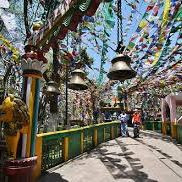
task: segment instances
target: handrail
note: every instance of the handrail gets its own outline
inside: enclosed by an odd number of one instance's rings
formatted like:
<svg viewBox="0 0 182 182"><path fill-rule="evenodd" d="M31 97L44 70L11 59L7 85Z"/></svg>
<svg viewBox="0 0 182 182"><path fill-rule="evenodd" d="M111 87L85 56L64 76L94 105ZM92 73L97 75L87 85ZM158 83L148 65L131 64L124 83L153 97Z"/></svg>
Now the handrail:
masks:
<svg viewBox="0 0 182 182"><path fill-rule="evenodd" d="M52 135L61 134L69 133L79 131L83 131L81 130L93 128L101 126L105 126L113 124L118 124L121 122L117 121L113 121L113 122L104 123L96 124L89 126L82 127L78 128L68 129L70 130L64 130L60 131L52 132L37 134L37 137L43 137Z"/></svg>
<svg viewBox="0 0 182 182"><path fill-rule="evenodd" d="M79 128L75 128L67 130L53 132L37 134L36 147L36 155L38 156L36 168L35 166L34 171L34 175L35 177L39 177L41 175L41 171L44 171L61 163L77 156L83 153L84 152L89 151L95 147L99 144L117 137L120 136L120 121L114 121L112 122L96 124Z"/></svg>

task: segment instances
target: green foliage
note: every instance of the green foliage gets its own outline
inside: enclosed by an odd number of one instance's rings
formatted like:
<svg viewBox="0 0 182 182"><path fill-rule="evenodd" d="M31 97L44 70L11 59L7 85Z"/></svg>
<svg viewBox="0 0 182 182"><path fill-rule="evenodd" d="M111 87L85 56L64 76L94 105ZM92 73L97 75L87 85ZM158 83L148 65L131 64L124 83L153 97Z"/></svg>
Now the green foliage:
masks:
<svg viewBox="0 0 182 182"><path fill-rule="evenodd" d="M119 100L122 100L123 96L122 91L123 93L123 90L121 86L118 86L117 89L117 95Z"/></svg>
<svg viewBox="0 0 182 182"><path fill-rule="evenodd" d="M86 48L83 49L82 48L80 53L81 61L84 67L87 66L90 68L92 68L93 62L94 62L93 58L90 57L87 53Z"/></svg>

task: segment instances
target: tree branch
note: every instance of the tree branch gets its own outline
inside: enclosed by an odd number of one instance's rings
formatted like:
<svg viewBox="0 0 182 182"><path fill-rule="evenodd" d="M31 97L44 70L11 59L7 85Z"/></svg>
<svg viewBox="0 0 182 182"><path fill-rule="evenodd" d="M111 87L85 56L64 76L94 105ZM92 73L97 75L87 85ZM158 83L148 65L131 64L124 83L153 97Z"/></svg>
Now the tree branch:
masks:
<svg viewBox="0 0 182 182"><path fill-rule="evenodd" d="M29 28L28 17L28 0L24 0L24 21L26 33L26 37L25 41L30 37L31 33Z"/></svg>

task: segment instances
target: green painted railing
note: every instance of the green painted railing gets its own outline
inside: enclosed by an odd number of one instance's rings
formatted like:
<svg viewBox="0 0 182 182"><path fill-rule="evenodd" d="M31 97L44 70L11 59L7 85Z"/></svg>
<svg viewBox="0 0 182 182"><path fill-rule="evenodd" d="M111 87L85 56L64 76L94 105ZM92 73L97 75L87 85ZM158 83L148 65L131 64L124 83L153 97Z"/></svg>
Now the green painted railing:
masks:
<svg viewBox="0 0 182 182"><path fill-rule="evenodd" d="M182 125L177 125L177 140L181 145L182 143Z"/></svg>
<svg viewBox="0 0 182 182"><path fill-rule="evenodd" d="M182 125L180 125L178 124L173 126L173 130L172 132L172 127L171 122L165 122L165 124L164 124L160 121L148 121L144 122L144 124L143 128L146 130L151 130L155 131L160 132L169 136L172 136L175 140L176 138L177 142L182 144Z"/></svg>
<svg viewBox="0 0 182 182"><path fill-rule="evenodd" d="M53 167L65 161L73 158L79 155L84 152L89 151L95 147L99 144L117 137L120 136L120 122L115 121L115 122L104 123L75 129L65 130L63 131L39 134L37 135L36 154L38 156L38 160L37 169L40 176L41 171L44 171Z"/></svg>
<svg viewBox="0 0 182 182"><path fill-rule="evenodd" d="M52 138L50 137L46 138L47 137L43 138L42 153L43 154L42 157L42 167L41 167L43 171L59 164L62 162L63 162L62 152L63 146L63 142L62 138Z"/></svg>
<svg viewBox="0 0 182 182"><path fill-rule="evenodd" d="M144 124L144 129L149 130L151 130L161 132L162 130L162 122L158 121L146 121Z"/></svg>

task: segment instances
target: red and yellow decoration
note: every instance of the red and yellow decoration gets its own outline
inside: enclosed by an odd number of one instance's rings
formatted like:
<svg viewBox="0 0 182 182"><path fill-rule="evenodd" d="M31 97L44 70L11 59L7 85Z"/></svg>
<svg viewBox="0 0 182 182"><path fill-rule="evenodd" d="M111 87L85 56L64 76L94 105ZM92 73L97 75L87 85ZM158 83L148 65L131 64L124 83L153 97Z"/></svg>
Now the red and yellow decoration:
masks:
<svg viewBox="0 0 182 182"><path fill-rule="evenodd" d="M31 45L27 45L26 47L25 45L25 53L22 57L21 66L22 66L23 74L24 76L31 77L35 77L39 78L42 77L43 72L46 70L46 66L47 60L43 55L43 51L42 53L36 46Z"/></svg>

